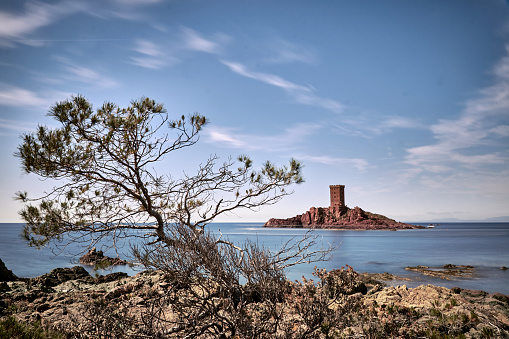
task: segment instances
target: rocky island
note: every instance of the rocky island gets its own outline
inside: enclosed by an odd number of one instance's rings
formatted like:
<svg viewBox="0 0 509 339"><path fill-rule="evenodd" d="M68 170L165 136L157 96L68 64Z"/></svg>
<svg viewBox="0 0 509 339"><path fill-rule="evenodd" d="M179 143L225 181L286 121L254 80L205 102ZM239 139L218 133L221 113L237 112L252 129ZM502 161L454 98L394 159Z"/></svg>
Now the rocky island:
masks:
<svg viewBox="0 0 509 339"><path fill-rule="evenodd" d="M387 230L408 229L425 228L422 226L413 225L395 221L385 216L365 211L359 207L349 208L345 205L344 185L330 185L330 196L331 204L328 208L320 207L312 207L309 211L291 218L279 219L272 218L264 224L264 227L316 228L333 229L377 230Z"/></svg>

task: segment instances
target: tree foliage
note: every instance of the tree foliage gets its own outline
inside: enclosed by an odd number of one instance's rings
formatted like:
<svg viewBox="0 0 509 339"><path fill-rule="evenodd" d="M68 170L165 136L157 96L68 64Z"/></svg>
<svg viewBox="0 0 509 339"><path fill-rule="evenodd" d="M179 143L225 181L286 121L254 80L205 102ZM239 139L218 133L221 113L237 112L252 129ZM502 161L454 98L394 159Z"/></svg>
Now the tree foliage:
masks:
<svg viewBox="0 0 509 339"><path fill-rule="evenodd" d="M23 171L33 173L43 178L55 179L60 184L40 198L28 199L26 192L18 192L17 197L26 203L20 214L26 223L23 234L31 245L40 246L69 234L75 242L89 235L96 241L107 235L115 237L126 236L126 230L146 230L154 242L171 242L172 228L176 225L184 225L196 234L203 231L204 227L218 216L242 208L255 209L261 206L275 203L289 193L286 189L290 184L302 182L301 164L292 158L288 166L278 167L267 161L260 170L254 170L252 162L248 156L242 155L235 160L231 158L220 164L217 156L213 155L200 165L195 174L184 174L183 178L175 179L169 174L159 175L154 169L155 164L165 159L173 169L179 169L178 163L169 162L170 155L174 152L194 145L199 139L199 133L207 123L207 119L199 113L171 120L162 104L146 98L131 102L129 107L121 108L109 101L96 110L83 96L76 96L52 106L49 113L62 127L53 129L40 125L35 133L24 134L16 155L21 159Z"/></svg>

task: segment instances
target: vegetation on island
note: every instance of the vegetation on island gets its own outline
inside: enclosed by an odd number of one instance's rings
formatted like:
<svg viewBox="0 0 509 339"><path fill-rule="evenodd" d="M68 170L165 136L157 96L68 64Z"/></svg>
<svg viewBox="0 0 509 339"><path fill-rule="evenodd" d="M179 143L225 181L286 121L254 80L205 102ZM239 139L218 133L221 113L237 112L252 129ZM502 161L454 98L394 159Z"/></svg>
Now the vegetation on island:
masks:
<svg viewBox="0 0 509 339"><path fill-rule="evenodd" d="M207 121L203 115L195 114L171 120L163 106L147 98L134 101L125 109L108 102L97 110L81 95L52 106L49 113L61 126L55 129L40 126L35 133L25 134L16 154L21 160L24 171L55 182L54 188L41 197L31 199L25 191L16 195L25 204L20 213L26 223L22 234L31 246L74 242L83 245L89 250L100 241L110 239L112 248L120 237L139 237L142 245L132 247L132 258L148 269L132 277L114 273L93 278L81 267L58 269L38 278L6 282L0 294L0 336L55 338L357 338L418 337L445 338L488 337L507 333L507 300L501 298L498 313L469 307L466 298L458 294L453 301L449 290L440 288L410 291L405 288L384 289L379 285L372 286L350 267L330 271L315 269L315 280L289 281L285 274L287 267L326 259L332 248L316 249L314 237L309 232L301 239L293 239L276 251L271 251L251 241L238 245L208 231L207 225L218 216L244 209L256 209L276 202L290 193L289 186L303 182L301 163L293 159L285 166L279 167L267 161L260 170L254 170L251 159L244 155L221 162L214 154L199 165L194 174L185 173L181 179L156 172L156 164L165 161L173 172L180 171L179 163L171 162L171 155L194 145ZM418 299L421 305L409 306L401 301ZM429 296L434 291L437 300L430 304L422 295Z"/></svg>

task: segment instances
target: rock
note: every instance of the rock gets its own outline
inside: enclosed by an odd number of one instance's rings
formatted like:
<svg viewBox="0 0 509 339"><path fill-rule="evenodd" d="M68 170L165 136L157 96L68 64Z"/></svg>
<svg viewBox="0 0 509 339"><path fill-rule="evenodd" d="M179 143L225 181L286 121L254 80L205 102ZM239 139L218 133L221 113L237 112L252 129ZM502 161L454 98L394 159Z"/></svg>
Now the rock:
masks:
<svg viewBox="0 0 509 339"><path fill-rule="evenodd" d="M96 278L96 283L104 283L108 282L117 281L123 278L128 277L128 274L124 272L115 272L102 276L98 276L100 277Z"/></svg>
<svg viewBox="0 0 509 339"><path fill-rule="evenodd" d="M494 293L493 296L493 298L503 302L509 305L509 296L505 295L501 293Z"/></svg>
<svg viewBox="0 0 509 339"><path fill-rule="evenodd" d="M462 295L464 295L472 297L484 297L488 295L488 293L484 291L480 290L475 290L463 289L461 292Z"/></svg>
<svg viewBox="0 0 509 339"><path fill-rule="evenodd" d="M431 328L438 338L454 333L454 337L477 338L487 337L482 329L491 328L497 333L494 337L509 338L509 309L508 296L499 293L491 294L480 291L463 290L459 288L448 289L444 287L425 285L409 289L405 285L385 287L377 284L364 296L366 281L356 279L351 290L342 293L332 304L342 312L348 312L348 308L342 308L343 302L355 303L358 311L347 313L348 319L361 321L348 329L356 332L345 337L364 337L365 320L378 322L384 326L399 326L401 335L389 335L385 337L429 337L422 329ZM107 312L117 309L129 310L129 314L143 315L153 311L149 308L160 304L161 297L167 295L166 277L163 271L145 271L131 277L120 277L113 273L101 279L87 278L79 268L56 269L43 276L33 279L44 279L65 280L74 275L80 278L67 281L55 287L53 292L45 292L30 284L29 279L7 283L11 286L25 284L30 289L20 293L14 288L10 291L0 293L0 316L7 315L7 311L18 319L29 322L40 320L44 324L57 328L71 330L76 337L84 324L93 325L86 313L90 306L101 304ZM71 285L79 285L83 287L72 292L63 292L63 288ZM160 309L167 316L172 316L172 308L170 307ZM263 304L257 304L253 297L253 310L263 309ZM356 318L356 314L362 316L366 314L366 318ZM288 314L294 314L294 310L289 309ZM293 317L287 321L294 322ZM111 315L104 312L105 317ZM461 332L447 332L453 330Z"/></svg>
<svg viewBox="0 0 509 339"><path fill-rule="evenodd" d="M468 265L457 265L447 264L439 268L431 268L427 266L405 267L406 270L414 271L426 275L436 277L447 280L449 280L453 277L472 277L475 272L475 267Z"/></svg>
<svg viewBox="0 0 509 339"><path fill-rule="evenodd" d="M327 208L319 207L311 207L309 211L291 218L281 219L272 218L264 224L264 227L284 227L299 228L303 227L308 228L341 229L359 229L388 230L405 229L424 228L424 227L397 222L382 215L367 212L359 207L352 209L345 206L341 208L331 207Z"/></svg>
<svg viewBox="0 0 509 339"><path fill-rule="evenodd" d="M96 251L95 247L88 252L79 259L79 263L86 265L102 266L106 267L114 265L125 265L129 264L128 262L119 258L114 258L108 257L104 255L103 251Z"/></svg>
<svg viewBox="0 0 509 339"><path fill-rule="evenodd" d="M51 308L50 304L46 303L43 304L38 306L37 305L36 310L37 312L42 313Z"/></svg>
<svg viewBox="0 0 509 339"><path fill-rule="evenodd" d="M0 260L0 282L14 281L19 279L12 273L12 271L8 269L7 268L1 259Z"/></svg>
<svg viewBox="0 0 509 339"><path fill-rule="evenodd" d="M51 272L35 278L29 279L31 285L43 287L53 287L63 283L67 281L74 280L82 279L89 280L93 278L90 275L82 266L76 266L71 268L57 268L52 270Z"/></svg>
<svg viewBox="0 0 509 339"><path fill-rule="evenodd" d="M451 288L451 291L455 294L460 294L462 290L462 289L458 287L455 287Z"/></svg>

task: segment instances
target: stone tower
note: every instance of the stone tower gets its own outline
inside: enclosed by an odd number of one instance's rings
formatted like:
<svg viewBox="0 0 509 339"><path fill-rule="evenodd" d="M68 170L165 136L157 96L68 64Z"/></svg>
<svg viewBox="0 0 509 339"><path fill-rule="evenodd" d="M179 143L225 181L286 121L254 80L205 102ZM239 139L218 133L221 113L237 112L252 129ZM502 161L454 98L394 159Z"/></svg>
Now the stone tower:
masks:
<svg viewBox="0 0 509 339"><path fill-rule="evenodd" d="M345 185L330 185L330 207L332 208L336 208L337 211L341 211L346 207L345 203L345 199L344 192Z"/></svg>

